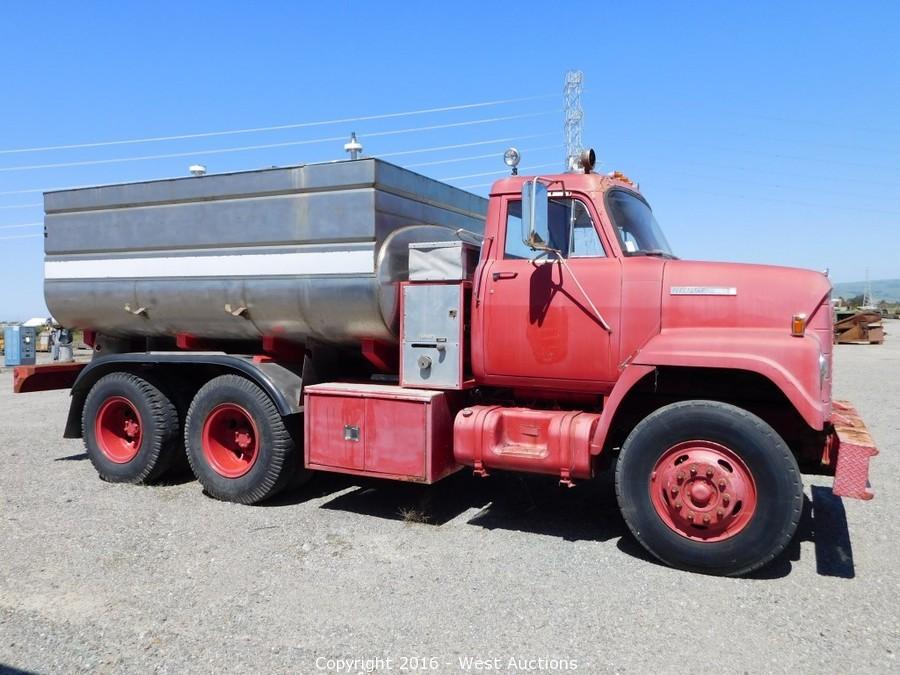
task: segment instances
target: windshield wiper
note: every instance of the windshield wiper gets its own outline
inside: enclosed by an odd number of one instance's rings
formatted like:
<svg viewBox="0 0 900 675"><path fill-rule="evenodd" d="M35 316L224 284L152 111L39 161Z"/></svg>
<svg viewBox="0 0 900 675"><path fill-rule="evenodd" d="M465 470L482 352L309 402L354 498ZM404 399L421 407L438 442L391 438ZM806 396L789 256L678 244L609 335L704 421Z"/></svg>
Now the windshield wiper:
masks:
<svg viewBox="0 0 900 675"><path fill-rule="evenodd" d="M672 259L676 259L676 256L675 256L669 252L662 249L646 249L644 250L635 251L634 254L658 257L662 257Z"/></svg>

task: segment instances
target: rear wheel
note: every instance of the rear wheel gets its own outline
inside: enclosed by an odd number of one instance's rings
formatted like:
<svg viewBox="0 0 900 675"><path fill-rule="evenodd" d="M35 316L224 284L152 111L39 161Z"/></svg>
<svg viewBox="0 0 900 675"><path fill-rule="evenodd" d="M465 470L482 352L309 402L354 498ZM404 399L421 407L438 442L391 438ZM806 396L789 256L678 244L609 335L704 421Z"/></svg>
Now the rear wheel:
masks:
<svg viewBox="0 0 900 675"><path fill-rule="evenodd" d="M660 408L637 425L623 445L616 471L616 491L624 518L636 538L651 553L671 566L709 574L742 575L767 564L785 548L796 531L802 508L802 482L796 461L781 437L763 420L735 406L711 401L687 401Z"/></svg>
<svg viewBox="0 0 900 675"><path fill-rule="evenodd" d="M181 451L178 414L169 397L153 383L139 376L128 373L113 373L103 377L94 384L87 396L82 415L82 434L88 456L101 478L109 482L141 483L152 482L164 474Z"/></svg>
<svg viewBox="0 0 900 675"><path fill-rule="evenodd" d="M188 459L195 476L211 496L226 501L253 504L273 496L284 488L297 471L297 452L292 435L271 399L257 386L245 378L235 375L223 375L208 382L197 392L189 408L185 425L185 439Z"/></svg>

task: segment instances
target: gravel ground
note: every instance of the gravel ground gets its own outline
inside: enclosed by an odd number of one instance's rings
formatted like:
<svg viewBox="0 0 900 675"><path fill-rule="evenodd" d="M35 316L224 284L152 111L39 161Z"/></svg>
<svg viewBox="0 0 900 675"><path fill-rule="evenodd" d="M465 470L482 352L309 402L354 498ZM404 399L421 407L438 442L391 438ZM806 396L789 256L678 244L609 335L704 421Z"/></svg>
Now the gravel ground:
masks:
<svg viewBox="0 0 900 675"><path fill-rule="evenodd" d="M824 477L806 476L807 506L797 539L786 555L751 579L722 579L674 571L649 559L632 539L617 511L611 483L604 479L566 491L547 481L497 475L485 481L460 474L432 488L322 476L275 504L247 508L206 498L195 481L147 488L99 482L78 440L61 440L68 395L61 391L12 396L10 370L0 373L0 432L4 461L0 487L0 667L39 672L108 671L158 672L387 672L484 670L486 665L510 673L577 667L577 672L767 672L795 670L814 672L899 671L896 652L900 646L900 526L892 511L900 496L900 459L893 450L900 444L900 322L888 322L889 337L883 346L837 346L835 396L854 400L882 451L871 471L877 499L868 503L835 500ZM347 665L337 659L382 659ZM465 659L501 659L479 664ZM428 523L411 522L427 513Z"/></svg>

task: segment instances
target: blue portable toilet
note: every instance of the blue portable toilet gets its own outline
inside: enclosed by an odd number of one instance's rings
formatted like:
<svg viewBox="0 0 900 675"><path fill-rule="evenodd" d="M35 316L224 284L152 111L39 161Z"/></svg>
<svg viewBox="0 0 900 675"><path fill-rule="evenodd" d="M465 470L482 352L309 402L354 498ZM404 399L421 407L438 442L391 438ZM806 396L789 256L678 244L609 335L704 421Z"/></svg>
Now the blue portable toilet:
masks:
<svg viewBox="0 0 900 675"><path fill-rule="evenodd" d="M4 331L5 366L33 365L36 363L36 333L34 327L18 326L7 326Z"/></svg>

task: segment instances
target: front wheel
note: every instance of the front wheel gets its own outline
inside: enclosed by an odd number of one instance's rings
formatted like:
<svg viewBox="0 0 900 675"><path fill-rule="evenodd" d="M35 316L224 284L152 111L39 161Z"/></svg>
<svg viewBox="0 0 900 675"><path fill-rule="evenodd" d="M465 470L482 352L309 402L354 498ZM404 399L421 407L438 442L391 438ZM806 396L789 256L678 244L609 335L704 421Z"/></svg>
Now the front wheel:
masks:
<svg viewBox="0 0 900 675"><path fill-rule="evenodd" d="M802 482L796 461L782 438L760 418L735 406L713 401L688 401L668 405L652 413L635 427L622 447L616 470L616 488L620 509L632 533L647 550L668 565L702 573L732 576L746 574L764 565L780 554L795 534L802 509Z"/></svg>

